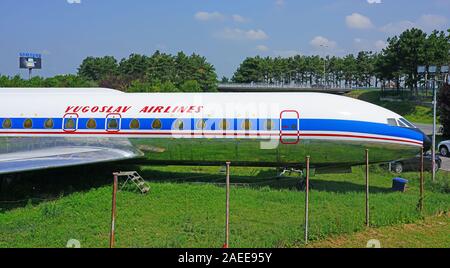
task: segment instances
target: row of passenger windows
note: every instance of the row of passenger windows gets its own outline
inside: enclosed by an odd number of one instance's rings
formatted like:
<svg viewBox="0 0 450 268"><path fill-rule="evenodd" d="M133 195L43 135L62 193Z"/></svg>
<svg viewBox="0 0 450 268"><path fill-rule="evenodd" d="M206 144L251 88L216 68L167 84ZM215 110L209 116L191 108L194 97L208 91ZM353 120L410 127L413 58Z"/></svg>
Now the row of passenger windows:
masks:
<svg viewBox="0 0 450 268"><path fill-rule="evenodd" d="M119 119L111 118L107 120L107 129L119 129ZM64 129L76 129L76 123L75 119L69 118L64 120ZM244 119L241 126L243 130L252 130L252 121L249 119ZM129 124L129 129L139 129L141 128L139 119L132 119ZM226 119L222 119L219 124L219 128L222 130L227 130L231 126L230 122ZM87 129L97 129L97 121L91 118L87 120L86 125ZM273 120L267 119L264 124L264 130L273 130L275 125ZM199 119L196 124L196 129L205 129L207 126L207 120L203 119ZM152 129L162 129L162 123L160 119L154 119L151 125ZM4 119L2 123L2 129L8 129L12 128L12 123L11 119ZM55 125L53 119L47 119L44 123L44 128L49 129L53 129ZM23 123L23 128L28 129L33 128L33 119L25 119ZM174 128L180 130L184 130L184 124L182 120L178 119L174 122Z"/></svg>

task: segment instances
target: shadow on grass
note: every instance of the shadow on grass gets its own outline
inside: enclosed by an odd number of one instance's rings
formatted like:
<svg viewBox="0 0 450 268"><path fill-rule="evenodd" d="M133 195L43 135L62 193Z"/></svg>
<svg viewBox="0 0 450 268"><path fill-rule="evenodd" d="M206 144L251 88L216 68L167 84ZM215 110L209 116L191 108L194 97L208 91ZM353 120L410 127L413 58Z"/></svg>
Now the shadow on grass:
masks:
<svg viewBox="0 0 450 268"><path fill-rule="evenodd" d="M301 177L277 177L276 169L260 171L253 175L247 176L231 175L230 180L231 184L238 186L251 187L249 188L258 189L268 187L275 189L281 190L285 189L298 191L299 182L301 181ZM188 183L211 183L221 185L225 184L225 174L213 173L174 172L164 172L156 170L144 170L139 173L147 180L155 182ZM311 187L313 191L324 191L337 193L358 192L365 192L365 186L361 184L358 184L346 181L335 181L319 179L312 177L310 181ZM392 192L390 188L371 186L369 191L372 193L387 193Z"/></svg>
<svg viewBox="0 0 450 268"><path fill-rule="evenodd" d="M30 205L36 205L40 203L57 199L75 192L81 192L111 184L113 179L111 170L117 170L117 164L107 164L103 164L89 165L77 167L62 168L27 172L9 175L0 175L0 213L5 211Z"/></svg>
<svg viewBox="0 0 450 268"><path fill-rule="evenodd" d="M217 171L199 172L192 172L193 167L186 167L186 172L179 172L163 171L155 169L147 169L141 170L138 166L114 163L116 164L100 164L78 167L64 168L41 171L27 172L12 176L3 176L0 182L0 213L17 208L23 207L57 199L75 192L81 192L112 184L112 171L137 170L145 180L152 182L188 183L213 184L220 186L225 183L225 175L218 166ZM231 183L236 186L258 189L267 187L280 190L284 189L297 191L301 177L277 177L277 169L247 169L244 175L231 175ZM334 181L318 179L312 176L311 181L312 190L340 193L355 192L365 192L364 185L354 183L346 181ZM371 187L371 193L385 193L390 192L390 188Z"/></svg>

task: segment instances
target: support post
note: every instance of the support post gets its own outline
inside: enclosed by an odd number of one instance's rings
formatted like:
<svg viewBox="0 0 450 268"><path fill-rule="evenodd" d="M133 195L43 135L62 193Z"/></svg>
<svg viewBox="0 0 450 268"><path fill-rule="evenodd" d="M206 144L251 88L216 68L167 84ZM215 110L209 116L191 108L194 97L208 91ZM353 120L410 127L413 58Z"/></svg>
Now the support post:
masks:
<svg viewBox="0 0 450 268"><path fill-rule="evenodd" d="M225 242L223 246L223 248L228 248L229 246L229 213L230 197L229 199L230 193L230 162L226 162L226 212L225 231Z"/></svg>
<svg viewBox="0 0 450 268"><path fill-rule="evenodd" d="M436 121L437 99L437 95L435 82L436 76L433 80L433 124L432 143L432 149L431 153L432 157L432 181L435 182L436 176L436 163L435 159L436 149Z"/></svg>
<svg viewBox="0 0 450 268"><path fill-rule="evenodd" d="M424 149L422 146L421 150L420 167L420 192L419 205L418 205L420 212L422 212L424 203L424 155Z"/></svg>
<svg viewBox="0 0 450 268"><path fill-rule="evenodd" d="M306 159L306 171L305 190L305 217L304 232L304 236L305 244L308 244L308 239L309 211L309 186L310 166L310 156L307 156Z"/></svg>
<svg viewBox="0 0 450 268"><path fill-rule="evenodd" d="M110 248L114 248L115 236L115 226L116 206L116 197L118 185L118 175L117 173L113 173L114 177L113 187L112 198L112 202L111 221L110 242Z"/></svg>
<svg viewBox="0 0 450 268"><path fill-rule="evenodd" d="M369 209L369 151L367 148L365 151L366 164L365 171L365 182L366 186L365 203L366 219L365 220L366 226L368 227L370 226Z"/></svg>

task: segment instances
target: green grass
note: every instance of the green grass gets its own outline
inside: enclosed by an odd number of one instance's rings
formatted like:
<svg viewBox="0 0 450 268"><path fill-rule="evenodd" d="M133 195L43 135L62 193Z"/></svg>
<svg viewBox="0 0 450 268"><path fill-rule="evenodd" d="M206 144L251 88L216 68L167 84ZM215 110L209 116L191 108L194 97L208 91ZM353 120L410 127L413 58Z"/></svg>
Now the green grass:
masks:
<svg viewBox="0 0 450 268"><path fill-rule="evenodd" d="M450 214L444 214L439 216L429 217L416 223L396 226L389 226L378 228L370 228L361 232L345 235L331 237L324 240L311 243L307 247L322 248L362 248L367 247L367 242L372 239L378 239L382 248L450 248Z"/></svg>
<svg viewBox="0 0 450 268"><path fill-rule="evenodd" d="M144 195L131 191L121 191L118 195L117 208L116 243L118 247L221 247L223 243L225 214L225 193L223 185L224 175L219 172L219 167L142 167L142 174L150 181L151 193ZM53 192L64 192L61 198L51 201L4 207L0 214L0 247L64 247L68 239L78 239L83 247L107 247L110 227L111 186L107 184L76 191L77 186L70 186L72 190L57 188ZM297 247L303 244L303 225L304 193L294 189L299 178L291 177L276 179L274 169L232 167L231 181L238 184L231 188L230 247ZM332 235L348 234L364 230L364 189L363 168L356 167L351 174L326 174L313 176L310 204L310 237L313 241L324 239ZM425 211L421 215L416 208L418 197L418 173L407 173L402 175L411 181L407 193L391 192L390 188L393 175L375 168L371 175L371 191L370 202L372 226L377 227L416 222L426 216L449 211L450 203L447 188L441 188L445 183L436 184L426 183ZM439 182L448 181L450 177L448 173L439 172ZM64 180L58 174L53 181ZM51 183L53 179L47 178L47 183Z"/></svg>
<svg viewBox="0 0 450 268"><path fill-rule="evenodd" d="M405 101L398 102L380 101L380 91L376 90L356 90L348 93L347 96L370 102L371 103L381 106L397 113L403 116L408 120L412 122L416 123L433 124L433 116L431 107L424 106L418 105L413 102L405 100Z"/></svg>

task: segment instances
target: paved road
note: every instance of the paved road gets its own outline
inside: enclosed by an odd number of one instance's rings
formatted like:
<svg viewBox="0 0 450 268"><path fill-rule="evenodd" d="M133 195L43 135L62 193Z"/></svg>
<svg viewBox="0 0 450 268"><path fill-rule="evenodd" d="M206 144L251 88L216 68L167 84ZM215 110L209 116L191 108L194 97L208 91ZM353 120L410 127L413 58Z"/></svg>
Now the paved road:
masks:
<svg viewBox="0 0 450 268"><path fill-rule="evenodd" d="M450 171L450 158L446 157L441 157L442 161L441 169L446 171Z"/></svg>
<svg viewBox="0 0 450 268"><path fill-rule="evenodd" d="M432 135L433 127L433 125L431 124L423 124L415 123L416 126L420 129L427 135ZM441 156L442 162L441 169L446 171L450 171L450 158ZM443 126L441 125L437 125L437 134L441 134L439 131L439 129Z"/></svg>
<svg viewBox="0 0 450 268"><path fill-rule="evenodd" d="M420 129L427 135L432 135L433 129L433 125L431 124L426 124L414 123L414 125L415 125ZM437 125L436 130L437 130L437 134L441 134L439 132L439 129L443 126L441 125Z"/></svg>

